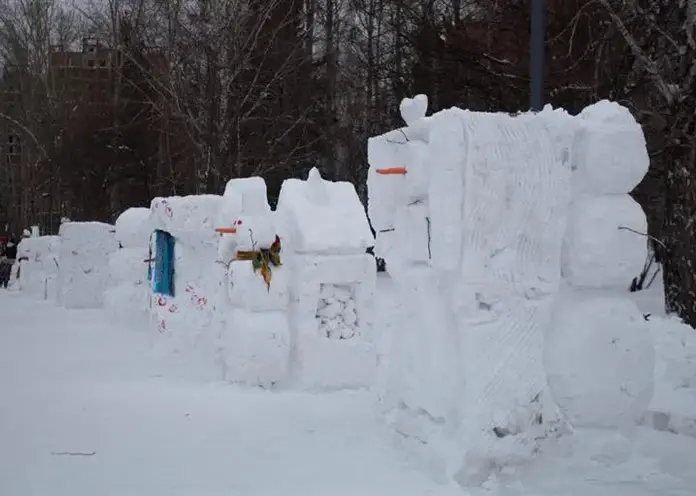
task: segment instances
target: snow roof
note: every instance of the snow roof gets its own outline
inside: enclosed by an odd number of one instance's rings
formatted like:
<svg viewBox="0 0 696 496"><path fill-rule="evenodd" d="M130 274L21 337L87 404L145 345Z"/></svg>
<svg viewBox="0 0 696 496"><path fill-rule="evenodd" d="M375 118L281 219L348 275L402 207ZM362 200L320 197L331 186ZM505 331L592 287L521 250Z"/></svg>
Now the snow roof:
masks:
<svg viewBox="0 0 696 496"><path fill-rule="evenodd" d="M302 253L343 254L364 253L367 248L374 245L374 240L364 208L353 185L348 182L333 182L323 180L315 167L306 181L298 179L286 179L282 185L277 206L278 213L284 223L283 230L288 233L290 245L294 251Z"/></svg>

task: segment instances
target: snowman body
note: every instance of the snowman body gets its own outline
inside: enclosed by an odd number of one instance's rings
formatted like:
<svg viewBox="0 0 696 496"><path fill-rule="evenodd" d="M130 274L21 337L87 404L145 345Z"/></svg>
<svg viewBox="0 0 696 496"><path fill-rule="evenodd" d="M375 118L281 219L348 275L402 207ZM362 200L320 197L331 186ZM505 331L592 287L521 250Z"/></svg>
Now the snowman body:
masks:
<svg viewBox="0 0 696 496"><path fill-rule="evenodd" d="M254 386L271 387L281 384L288 374L290 344L287 314L289 299L287 272L280 262L278 248L280 243L270 210L263 207L268 203L245 198L240 207L248 206L252 213L240 212L233 224L235 232L223 234L219 247L219 254L227 265L226 290L227 308L221 335L223 359L225 366L227 380Z"/></svg>

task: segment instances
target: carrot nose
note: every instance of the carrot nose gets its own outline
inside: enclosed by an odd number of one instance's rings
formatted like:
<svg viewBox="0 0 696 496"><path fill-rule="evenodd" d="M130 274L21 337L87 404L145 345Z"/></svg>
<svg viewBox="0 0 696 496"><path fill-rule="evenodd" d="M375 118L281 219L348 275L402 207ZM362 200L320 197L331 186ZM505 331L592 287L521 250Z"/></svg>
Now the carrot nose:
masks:
<svg viewBox="0 0 696 496"><path fill-rule="evenodd" d="M383 175L403 175L407 174L407 170L405 166L399 166L401 167L396 167L376 169L376 173Z"/></svg>
<svg viewBox="0 0 696 496"><path fill-rule="evenodd" d="M226 228L216 228L215 231L216 232L220 234L233 234L237 232L237 228L235 227L228 227Z"/></svg>

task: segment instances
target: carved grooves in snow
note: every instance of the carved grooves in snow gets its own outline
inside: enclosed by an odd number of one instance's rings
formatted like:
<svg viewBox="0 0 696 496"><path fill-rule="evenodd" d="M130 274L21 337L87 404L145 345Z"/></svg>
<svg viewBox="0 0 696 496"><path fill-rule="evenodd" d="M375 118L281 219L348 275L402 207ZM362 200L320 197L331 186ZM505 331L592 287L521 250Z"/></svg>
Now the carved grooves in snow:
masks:
<svg viewBox="0 0 696 496"><path fill-rule="evenodd" d="M495 422L493 415L496 410L511 412L512 407L525 405L544 388L545 381L542 359L543 331L550 318L551 298L560 280L560 255L569 195L569 172L555 160L550 133L543 122L531 114L511 118L504 114L481 114L462 112L468 154L464 190L463 214L462 277L471 281L476 291L481 310L479 322L468 329L465 347L468 389L465 407L477 409L483 422Z"/></svg>

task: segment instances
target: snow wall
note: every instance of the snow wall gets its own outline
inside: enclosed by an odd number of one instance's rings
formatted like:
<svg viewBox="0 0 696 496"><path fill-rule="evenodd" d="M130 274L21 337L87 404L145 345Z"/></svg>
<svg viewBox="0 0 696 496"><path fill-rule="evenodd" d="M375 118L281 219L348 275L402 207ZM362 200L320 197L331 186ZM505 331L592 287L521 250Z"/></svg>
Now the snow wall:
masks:
<svg viewBox="0 0 696 496"><path fill-rule="evenodd" d="M57 302L66 308L102 308L104 304L104 293L111 283L108 267L110 254L118 249L118 243L115 238L115 229L113 225L99 222L66 222L60 225L59 233L60 239L58 254L60 269L58 274L57 297Z"/></svg>
<svg viewBox="0 0 696 496"><path fill-rule="evenodd" d="M389 327L392 336L385 340L379 388L382 409L400 438L444 478L454 478L464 485L479 484L516 459L534 456L544 439L557 434L567 425L590 426L633 425L648 406L652 392L654 349L642 315L626 295L631 279L640 272L647 254L646 221L643 211L627 193L644 177L649 163L642 130L626 109L604 101L587 108L578 118L548 107L542 112L515 115L471 112L453 108L425 117L427 98L422 95L402 101L401 110L407 127L369 139L369 215L377 234L375 254L384 258L399 295Z"/></svg>
<svg viewBox="0 0 696 496"><path fill-rule="evenodd" d="M156 353L167 355L179 374L187 376L195 375L204 378L220 379L218 330L214 324L217 298L222 288L224 273L222 265L217 263L217 249L218 237L215 232L215 221L223 198L218 195L192 195L183 197L156 198L151 202L148 223L150 229L163 231L174 237L173 284L173 295L157 294L150 290L150 328L152 332L152 342ZM157 249L154 236L150 236L148 250L153 260Z"/></svg>
<svg viewBox="0 0 696 496"><path fill-rule="evenodd" d="M319 390L372 386L376 378L377 356L373 340L375 274L373 258L365 252L374 242L365 211L352 183L324 181L314 169L307 180L288 179L282 186L277 211L273 212L268 203L266 185L261 177L230 180L221 197L162 198L154 200L150 212L151 227L169 232L175 237L174 297L153 294L152 310L157 348L204 364L209 373L231 382L267 388L289 387Z"/></svg>

